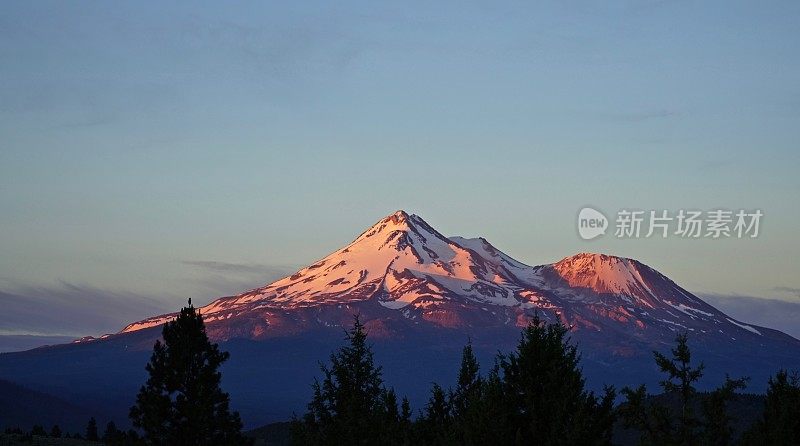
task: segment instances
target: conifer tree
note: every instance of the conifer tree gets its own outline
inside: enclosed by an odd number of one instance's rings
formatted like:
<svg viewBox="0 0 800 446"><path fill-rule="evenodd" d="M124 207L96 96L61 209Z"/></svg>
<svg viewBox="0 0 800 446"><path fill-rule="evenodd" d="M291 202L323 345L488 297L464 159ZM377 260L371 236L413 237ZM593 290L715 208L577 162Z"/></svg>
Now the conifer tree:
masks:
<svg viewBox="0 0 800 446"><path fill-rule="evenodd" d="M30 431L31 436L40 436L45 437L47 436L47 432L45 430L43 426L37 424L32 427L31 432Z"/></svg>
<svg viewBox="0 0 800 446"><path fill-rule="evenodd" d="M130 409L130 417L134 426L142 430L144 442L149 445L191 446L214 445L237 445L248 444L249 440L241 434L242 423L237 412L231 412L229 408L229 395L220 389L221 374L218 369L229 357L228 352L221 352L216 344L210 342L206 333L202 317L192 305L190 298L188 307L184 307L176 318L162 326L162 340L156 341L151 359L146 367L150 377L138 393L136 404Z"/></svg>
<svg viewBox="0 0 800 446"><path fill-rule="evenodd" d="M736 391L744 388L747 378L733 380L727 377L724 384L704 398L701 404L703 417L696 416L693 409L696 405L697 393L695 385L703 375L704 367L703 362L694 368L691 363L691 355L686 334L680 334L676 336L676 347L671 350L672 358L658 352L653 352L656 363L661 371L667 376L660 384L665 394L676 396L678 401L677 416L666 406L648 399L646 388L643 384L636 389L626 388L621 392L627 399L618 411L626 428L634 428L640 432L640 443L658 445L695 445L699 444L718 445L732 444L733 432L730 425L732 420L727 413L727 403L734 397Z"/></svg>
<svg viewBox="0 0 800 446"><path fill-rule="evenodd" d="M402 436L396 435L403 420L397 406L397 399L394 391L384 389L381 367L375 365L371 348L367 343L367 334L358 316L354 316L354 327L345 333L347 344L330 356L330 365L320 365L323 376L322 382L317 381L312 385L313 397L303 418L293 420L292 439L294 444L341 445L397 444L402 442Z"/></svg>
<svg viewBox="0 0 800 446"><path fill-rule="evenodd" d="M51 429L50 433L50 437L55 438L61 438L62 436L62 432L59 426L58 425L54 425Z"/></svg>
<svg viewBox="0 0 800 446"><path fill-rule="evenodd" d="M709 446L723 446L733 444L734 440L734 432L731 424L735 420L728 413L728 402L735 398L736 392L745 388L747 379L732 379L726 375L726 380L722 386L707 395L702 402L702 410L704 418L703 431L701 439L701 444Z"/></svg>
<svg viewBox="0 0 800 446"><path fill-rule="evenodd" d="M585 389L585 381L578 363L580 359L577 349L568 336L568 328L558 323L548 324L535 315L531 324L524 330L515 352L499 359L502 373L503 401L509 424L500 443L513 444L521 442L525 444L535 443L552 445L597 444L610 444L614 418L613 411L614 390L608 387L601 400Z"/></svg>
<svg viewBox="0 0 800 446"><path fill-rule="evenodd" d="M477 427L480 423L480 419L486 414L482 402L484 387L484 382L479 373L480 367L470 340L462 351L461 365L459 371L455 390L450 393L450 402L452 414L452 427L454 440L460 444L471 444L475 439Z"/></svg>
<svg viewBox="0 0 800 446"><path fill-rule="evenodd" d="M117 428L113 421L109 421L106 426L106 428L102 438L105 443L110 444L116 444L119 440L122 434Z"/></svg>
<svg viewBox="0 0 800 446"><path fill-rule="evenodd" d="M680 410L678 422L678 440L684 444L694 444L699 421L693 416L691 403L696 391L694 384L702 377L705 366L702 362L695 368L691 367L691 355L687 341L687 336L684 332L676 337L677 346L671 351L672 358L667 357L659 352L653 352L656 362L661 372L667 373L667 379L661 381L661 385L665 393L677 394L680 398Z"/></svg>
<svg viewBox="0 0 800 446"><path fill-rule="evenodd" d="M453 413L453 417L457 420L461 420L467 417L467 413L471 403L479 396L480 389L482 382L479 373L479 364L476 358L470 341L464 348L462 352L462 358L458 376L456 388L451 394L451 404Z"/></svg>
<svg viewBox="0 0 800 446"><path fill-rule="evenodd" d="M418 437L422 444L431 445L444 445L452 443L452 408L445 392L440 385L434 383L431 390L431 394L429 400L424 409L422 417L419 421Z"/></svg>
<svg viewBox="0 0 800 446"><path fill-rule="evenodd" d="M91 441L99 441L97 425L95 418L92 416L87 424L85 435L86 440Z"/></svg>
<svg viewBox="0 0 800 446"><path fill-rule="evenodd" d="M645 384L634 389L629 387L622 388L621 394L625 397L625 403L619 407L618 412L625 428L638 430L640 434L639 443L645 445L666 445L675 444L674 434L675 428L671 414L665 406L649 402Z"/></svg>
<svg viewBox="0 0 800 446"><path fill-rule="evenodd" d="M766 396L763 415L744 436L742 443L748 445L775 445L779 446L800 444L800 378L796 372L791 374L785 370L781 370L774 376L769 379L768 388Z"/></svg>
<svg viewBox="0 0 800 446"><path fill-rule="evenodd" d="M400 423L400 429L403 434L403 443L407 444L411 444L412 432L412 413L409 401L407 397L404 397L401 402Z"/></svg>
<svg viewBox="0 0 800 446"><path fill-rule="evenodd" d="M464 429L458 433L462 436L463 444L474 445L494 444L507 437L506 433L511 429L510 422L509 408L506 403L504 385L500 372L499 356L486 378L482 380L477 403L471 402L468 410L469 422L462 424Z"/></svg>

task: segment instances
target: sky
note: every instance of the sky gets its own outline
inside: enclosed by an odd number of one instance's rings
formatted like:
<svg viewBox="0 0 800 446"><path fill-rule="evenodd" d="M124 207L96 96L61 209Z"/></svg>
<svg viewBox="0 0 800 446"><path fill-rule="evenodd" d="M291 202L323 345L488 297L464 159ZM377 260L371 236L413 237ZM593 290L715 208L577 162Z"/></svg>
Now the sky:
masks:
<svg viewBox="0 0 800 446"><path fill-rule="evenodd" d="M269 282L340 248L380 218L400 208L419 215L445 235L482 236L518 260L531 264L549 263L578 252L591 251L636 258L720 306L771 322L800 302L799 222L800 162L800 3L793 1L758 2L631 1L470 2L116 2L4 1L0 6L0 296L7 311L0 318L0 334L94 334L117 330L126 322L177 308L189 296L202 303ZM587 242L576 235L576 214L586 205L612 215L620 209L759 209L765 214L755 239L620 239L608 235ZM54 320L33 316L43 311L65 315ZM781 328L800 334L800 322Z"/></svg>

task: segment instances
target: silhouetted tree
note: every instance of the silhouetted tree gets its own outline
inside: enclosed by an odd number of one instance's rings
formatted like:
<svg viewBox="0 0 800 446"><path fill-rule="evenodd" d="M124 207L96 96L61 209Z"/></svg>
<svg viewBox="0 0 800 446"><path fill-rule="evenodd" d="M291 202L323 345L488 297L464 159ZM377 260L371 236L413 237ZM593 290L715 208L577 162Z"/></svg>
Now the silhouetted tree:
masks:
<svg viewBox="0 0 800 446"><path fill-rule="evenodd" d="M50 437L55 438L61 438L62 436L62 432L59 426L57 425L53 425L50 432Z"/></svg>
<svg viewBox="0 0 800 446"><path fill-rule="evenodd" d="M112 437L118 433L118 428L117 430L116 425L113 420L107 423L106 426L103 437L104 441L107 438Z"/></svg>
<svg viewBox="0 0 800 446"><path fill-rule="evenodd" d="M403 439L402 444L412 444L412 413L409 401L405 396L401 403L401 407L399 427L402 434Z"/></svg>
<svg viewBox="0 0 800 446"><path fill-rule="evenodd" d="M96 421L94 417L92 417L87 424L85 439L91 441L95 441L99 440L98 433L97 425Z"/></svg>
<svg viewBox="0 0 800 446"><path fill-rule="evenodd" d="M105 443L110 444L115 444L119 443L122 434L117 428L113 421L109 421L107 424L102 438Z"/></svg>
<svg viewBox="0 0 800 446"><path fill-rule="evenodd" d="M734 380L726 376L725 383L719 388L707 395L702 402L702 410L704 419L701 443L708 446L722 446L729 445L734 443L734 434L732 426L733 418L728 413L728 403L736 397L736 392L745 388L747 379L743 378Z"/></svg>
<svg viewBox="0 0 800 446"><path fill-rule="evenodd" d="M47 433L42 425L34 425L31 430L30 434L32 435L30 436L40 436L47 437Z"/></svg>
<svg viewBox="0 0 800 446"><path fill-rule="evenodd" d="M175 319L165 324L162 331L163 344L160 339L155 343L152 356L146 367L150 377L138 393L136 404L130 409L130 417L135 427L142 429L144 443L151 445L238 445L247 444L251 441L241 434L242 423L237 412L231 412L229 408L229 395L220 389L221 375L218 368L229 358L228 352L221 352L216 344L210 342L206 333L202 317L192 305L190 298L188 307L183 308Z"/></svg>
<svg viewBox="0 0 800 446"><path fill-rule="evenodd" d="M516 351L499 359L499 363L502 374L502 399L509 424L500 443L509 444L522 442L527 444L534 442L551 445L573 444L610 444L614 416L613 405L615 394L612 388L607 388L601 400L585 389L585 381L579 366L579 357L576 346L571 344L568 328L558 323L548 324L535 315L531 324L524 330Z"/></svg>
<svg viewBox="0 0 800 446"><path fill-rule="evenodd" d="M141 444L141 439L137 431L129 428L128 432L120 433L120 439L117 445L126 446L137 446Z"/></svg>
<svg viewBox="0 0 800 446"><path fill-rule="evenodd" d="M422 444L431 445L444 445L452 443L452 408L445 392L440 385L434 383L432 387L430 398L424 409L423 415L418 422L418 439Z"/></svg>
<svg viewBox="0 0 800 446"><path fill-rule="evenodd" d="M462 351L461 365L459 370L456 389L452 393L452 403L454 415L457 417L464 413L470 397L477 392L481 384L481 380L479 374L479 364L476 358L470 341Z"/></svg>
<svg viewBox="0 0 800 446"><path fill-rule="evenodd" d="M457 424L464 422L469 408L476 398L480 397L480 390L482 383L479 373L479 364L476 358L470 341L464 348L462 352L462 357L455 390L450 394L453 416Z"/></svg>
<svg viewBox="0 0 800 446"><path fill-rule="evenodd" d="M570 341L567 328L560 324L548 324L535 315L533 321L523 332L516 351L506 356L498 355L495 366L484 379L479 374L480 367L470 343L464 348L456 386L447 399L440 385L434 384L429 401L418 423L418 435L424 444L456 444L463 445L504 444L546 444L561 445L584 444L610 444L614 418L613 402L616 393L609 387L601 399L585 389L585 381L580 370L577 349Z"/></svg>
<svg viewBox="0 0 800 446"><path fill-rule="evenodd" d="M688 347L686 334L679 334L676 339L677 345L672 351L672 359L658 352L653 352L656 363L661 371L667 374L668 378L660 382L665 393L673 393L680 396L680 412L678 422L678 439L683 444L693 444L699 422L693 415L691 403L696 391L694 385L703 375L704 366L702 362L695 368L691 368L691 354Z"/></svg>
<svg viewBox="0 0 800 446"><path fill-rule="evenodd" d="M686 334L679 334L676 338L676 347L671 350L672 358L653 351L658 368L667 376L660 384L667 397L676 396L678 403L677 417L667 407L648 398L646 387L642 385L635 389L625 388L622 392L627 401L618 409L625 428L634 428L640 432L640 442L644 444L665 445L724 445L731 444L733 439L731 420L727 412L727 404L735 395L736 391L744 388L747 378L733 380L727 377L725 383L702 400L703 418L694 415L697 394L695 384L703 375L704 366L702 362L696 367L691 366L691 355Z"/></svg>
<svg viewBox="0 0 800 446"><path fill-rule="evenodd" d="M497 358L493 367L482 382L477 402L473 401L467 411L470 416L469 423L465 423L463 434L464 444L475 445L490 444L497 443L497 439L506 437L505 433L511 429L510 424L509 408L505 399L504 383L500 374L500 367L499 358Z"/></svg>
<svg viewBox="0 0 800 446"><path fill-rule="evenodd" d="M796 372L791 374L785 370L781 370L773 377L769 381L765 402L763 415L743 437L742 443L748 445L795 445L800 444L800 379Z"/></svg>
<svg viewBox="0 0 800 446"><path fill-rule="evenodd" d="M648 400L648 396L645 384L634 389L627 387L623 388L621 393L625 398L624 404L619 407L618 414L623 422L623 426L629 429L637 429L640 433L640 444L647 445L666 445L675 444L674 434L675 424L667 407L660 404L656 404Z"/></svg>
<svg viewBox="0 0 800 446"><path fill-rule="evenodd" d="M308 406L308 411L302 419L294 419L292 427L292 438L294 444L348 445L397 444L403 442L403 437L397 435L404 416L399 413L395 393L383 387L381 367L375 366L371 348L366 344L367 335L359 317L355 315L353 328L345 333L347 344L330 356L330 366L319 365L324 376L322 382L316 381L313 385L313 397Z"/></svg>
<svg viewBox="0 0 800 446"><path fill-rule="evenodd" d="M479 375L479 364L474 354L471 342L467 343L462 352L461 366L459 370L455 389L446 392L435 382L431 390L431 394L416 428L418 440L426 444L468 444L469 431L473 428L472 424L477 421L476 417L481 414L479 409L481 393L483 383Z"/></svg>

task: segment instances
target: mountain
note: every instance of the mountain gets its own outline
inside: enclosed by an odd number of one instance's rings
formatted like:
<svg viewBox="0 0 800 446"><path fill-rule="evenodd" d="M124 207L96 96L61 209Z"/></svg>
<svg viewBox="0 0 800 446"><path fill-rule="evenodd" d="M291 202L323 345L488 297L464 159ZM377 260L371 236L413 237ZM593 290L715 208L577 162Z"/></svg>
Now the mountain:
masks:
<svg viewBox="0 0 800 446"><path fill-rule="evenodd" d="M402 336L408 326L421 325L453 329L473 329L510 326L524 327L536 312L548 319L558 320L578 331L616 333L651 344L670 342L677 331L687 331L707 340L760 342L766 339L796 344L796 340L782 333L736 321L679 286L655 270L635 260L599 254L581 253L548 265L531 267L511 258L482 238L445 237L418 216L399 211L377 222L348 245L288 277L239 295L221 298L201 308L213 340L224 341L235 338L260 339L285 336L312 330L318 326L347 325L355 307L369 314L391 309L382 320L372 322L380 327L372 336ZM129 324L119 333L128 333L160 325L175 316L173 312Z"/></svg>
<svg viewBox="0 0 800 446"><path fill-rule="evenodd" d="M30 335L20 334L8 335L0 334L0 353L4 352L8 352L26 350L45 345L49 345L60 344L70 342L73 338L68 336Z"/></svg>
<svg viewBox="0 0 800 446"><path fill-rule="evenodd" d="M657 383L651 351L669 349L677 332L688 332L695 356L707 362L710 378L721 378L724 374L752 376L754 388L765 387L766 378L780 367L800 367L800 341L780 332L735 320L698 298L657 271L635 260L600 254L581 253L547 265L529 266L510 257L482 238L445 237L418 216L399 211L380 220L346 246L287 277L238 295L222 297L201 308L210 337L233 354L224 374L226 384L247 423L263 424L303 410L319 362L342 342L342 328L351 325L353 314L360 314L375 345L376 357L385 367L387 381L419 403L433 380L447 384L453 379L461 346L470 338L485 368L489 367L494 353L513 348L521 330L537 314L544 319L566 323L581 348L584 370L591 386ZM0 376L67 398L90 398L106 410L125 416L121 401L131 404L136 389L144 379L143 366L162 323L174 317L174 313L156 316L130 324L117 333L98 339L88 338L66 345L0 355Z"/></svg>

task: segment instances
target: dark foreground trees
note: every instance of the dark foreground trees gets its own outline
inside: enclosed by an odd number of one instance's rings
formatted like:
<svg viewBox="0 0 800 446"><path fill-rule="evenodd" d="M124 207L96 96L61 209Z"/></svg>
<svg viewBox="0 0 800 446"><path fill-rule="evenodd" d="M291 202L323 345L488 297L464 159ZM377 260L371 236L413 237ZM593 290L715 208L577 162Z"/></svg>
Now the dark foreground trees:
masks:
<svg viewBox="0 0 800 446"><path fill-rule="evenodd" d="M572 445L610 444L614 417L613 403L615 395L613 389L607 388L603 397L599 398L585 389L585 381L580 370L577 349L570 341L567 328L559 324L548 324L537 317L523 332L515 352L498 357L494 368L485 379L479 376L477 362L469 344L464 349L456 390L448 392L447 399L438 385L434 385L431 398L422 417L418 423L417 438L422 444L527 444Z"/></svg>
<svg viewBox="0 0 800 446"><path fill-rule="evenodd" d="M430 400L414 424L405 398L399 412L395 392L386 389L381 378L381 368L374 364L372 352L366 341L366 333L358 318L346 337L348 344L330 357L330 366L322 366L323 380L313 384L313 397L308 406L308 413L293 422L292 439L294 444L325 444L329 445L376 444L478 445L487 444L529 444L572 445L610 444L614 417L613 408L614 392L609 388L601 399L586 390L576 347L570 343L567 328L559 324L547 324L537 317L523 333L516 351L506 356L499 356L494 368L485 379L480 376L478 362L469 343L464 349L456 389L447 391L434 383Z"/></svg>
<svg viewBox="0 0 800 446"><path fill-rule="evenodd" d="M97 422L93 416L89 421L87 425L85 434L85 438L90 441L95 441L99 440Z"/></svg>
<svg viewBox="0 0 800 446"><path fill-rule="evenodd" d="M294 444L311 445L381 445L404 444L407 440L411 415L407 400L403 399L402 408L398 410L398 402L394 390L384 388L381 367L375 365L371 348L366 341L367 334L358 317L355 317L353 329L345 333L347 344L330 356L330 365L321 365L323 376L322 382L316 381L313 385L313 397L308 406L308 412L300 419L294 419L292 427L292 440Z"/></svg>
<svg viewBox="0 0 800 446"><path fill-rule="evenodd" d="M162 331L163 342L156 341L151 359L146 367L150 377L138 393L136 404L130 409L130 417L135 427L142 430L144 443L150 445L242 445L250 443L241 433L242 425L238 413L229 411L229 395L220 389L221 375L218 368L229 358L228 352L222 352L208 339L201 315L194 308L189 299L189 306L182 309L176 319L165 324Z"/></svg>
<svg viewBox="0 0 800 446"><path fill-rule="evenodd" d="M677 410L668 405L662 404L648 397L646 387L642 385L635 389L627 388L621 390L627 401L619 408L619 414L626 428L633 428L640 432L640 444L655 445L726 445L733 444L733 431L727 409L727 405L735 396L737 391L744 388L748 378L734 379L726 378L725 383L699 401L695 385L703 375L704 364L693 366L686 333L676 336L676 347L671 351L672 357L668 357L658 352L654 352L655 360L660 370L667 377L661 383L664 395L677 401ZM699 405L701 414L696 414Z"/></svg>
<svg viewBox="0 0 800 446"><path fill-rule="evenodd" d="M693 365L686 335L679 335L670 356L654 352L656 363L666 377L661 383L664 394L655 397L648 395L644 386L623 389L624 403L614 410L614 391L608 387L601 397L586 390L577 348L570 341L568 328L536 319L525 329L514 352L496 357L493 368L483 376L471 343L464 348L454 389L433 384L429 400L415 421L407 399L399 400L394 391L383 384L381 367L375 364L365 328L356 316L353 328L345 333L347 344L331 355L329 364L320 366L324 376L313 384L313 397L304 416L291 422L291 442L303 445L484 445L488 444L595 445L611 444L615 417L638 436L640 444L675 445L800 445L800 376L783 370L770 379L762 416L741 438L735 438L746 428L730 414L744 418L738 408L728 409L746 381L727 379L715 392L697 393L696 384L703 375L703 364ZM132 422L144 432L143 438L136 431L120 432L112 421L107 424L102 440L108 446L169 445L246 445L252 442L241 434L240 417L228 409L228 396L220 390L219 366L229 357L208 340L201 317L190 304L175 320L163 326L163 342L157 342L147 369L151 376L140 391L131 413ZM43 426L37 425L29 432L8 428L4 433L16 441L48 436ZM89 420L85 437L98 438L96 419ZM56 425L49 434L54 438L64 435Z"/></svg>
<svg viewBox="0 0 800 446"><path fill-rule="evenodd" d="M524 331L516 351L500 359L504 405L508 413L509 429L505 432L515 434L514 442L548 444L610 444L613 424L613 403L615 395L613 389L607 388L601 400L585 389L585 382L580 369L577 347L570 342L567 328L560 324L547 324L536 318ZM512 439L507 437L508 445Z"/></svg>
<svg viewBox="0 0 800 446"><path fill-rule="evenodd" d="M800 378L796 373L790 373L786 370L782 370L769 380L763 415L743 437L742 443L746 445L795 445L800 444Z"/></svg>

